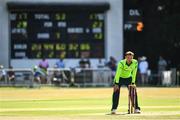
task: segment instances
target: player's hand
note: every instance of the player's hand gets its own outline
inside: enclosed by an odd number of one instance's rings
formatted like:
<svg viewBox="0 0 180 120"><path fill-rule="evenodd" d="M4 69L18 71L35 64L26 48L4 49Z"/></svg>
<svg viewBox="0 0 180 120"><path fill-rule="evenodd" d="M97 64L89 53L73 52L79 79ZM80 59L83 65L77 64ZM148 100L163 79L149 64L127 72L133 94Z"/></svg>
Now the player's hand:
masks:
<svg viewBox="0 0 180 120"><path fill-rule="evenodd" d="M131 83L131 85L135 85L135 83Z"/></svg>
<svg viewBox="0 0 180 120"><path fill-rule="evenodd" d="M119 87L116 83L114 86L114 91L115 93L118 89L119 91Z"/></svg>
<svg viewBox="0 0 180 120"><path fill-rule="evenodd" d="M135 88L136 86L136 84L135 83L131 83L131 86L132 84Z"/></svg>

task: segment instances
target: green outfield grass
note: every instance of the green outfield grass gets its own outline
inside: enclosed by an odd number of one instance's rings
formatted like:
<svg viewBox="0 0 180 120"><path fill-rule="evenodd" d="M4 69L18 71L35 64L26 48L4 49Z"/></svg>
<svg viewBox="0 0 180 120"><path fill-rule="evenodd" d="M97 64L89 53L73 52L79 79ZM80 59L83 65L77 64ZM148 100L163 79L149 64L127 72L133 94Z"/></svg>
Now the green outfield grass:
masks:
<svg viewBox="0 0 180 120"><path fill-rule="evenodd" d="M127 92L126 88L121 88L121 94L120 103L118 109L118 115L109 115L111 107L112 88L59 88L43 87L39 89L17 88L8 88L2 87L4 88L0 88L0 120L41 120L39 119L47 120L106 120L111 120L134 119L144 119L142 120L151 119L175 119L180 120L180 88L138 88L139 99L139 103L142 110L142 114L130 114L132 115L127 114L128 103Z"/></svg>

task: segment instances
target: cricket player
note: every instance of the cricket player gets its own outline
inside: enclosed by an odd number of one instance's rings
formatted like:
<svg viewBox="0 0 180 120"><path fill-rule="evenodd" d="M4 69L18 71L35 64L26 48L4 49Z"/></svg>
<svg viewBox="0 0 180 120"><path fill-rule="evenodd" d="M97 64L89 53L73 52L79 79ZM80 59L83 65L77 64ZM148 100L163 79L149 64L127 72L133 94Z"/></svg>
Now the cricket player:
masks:
<svg viewBox="0 0 180 120"><path fill-rule="evenodd" d="M119 101L120 89L121 86L124 85L128 87L128 85L135 84L136 79L136 75L138 66L138 61L134 59L133 60L134 54L134 53L130 51L129 51L125 53L125 59L121 60L118 64L118 65L115 76L114 81L113 92L112 101L112 105L111 114L116 114L116 110L118 106ZM137 96L137 92L136 94L135 113L140 113L140 107L138 105Z"/></svg>

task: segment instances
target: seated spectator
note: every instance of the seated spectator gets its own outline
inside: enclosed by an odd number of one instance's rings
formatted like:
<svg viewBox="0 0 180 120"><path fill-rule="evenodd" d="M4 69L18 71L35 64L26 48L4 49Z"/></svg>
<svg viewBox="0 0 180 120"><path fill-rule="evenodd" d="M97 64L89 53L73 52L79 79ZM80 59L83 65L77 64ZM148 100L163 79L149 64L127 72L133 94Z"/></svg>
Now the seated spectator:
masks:
<svg viewBox="0 0 180 120"><path fill-rule="evenodd" d="M50 66L49 65L48 61L44 58L39 62L39 66L40 68L45 70L46 71L48 70L46 69Z"/></svg>
<svg viewBox="0 0 180 120"><path fill-rule="evenodd" d="M64 71L63 71L56 70L53 72L52 81L50 81L56 85L60 85L62 83L66 83L68 80L66 75ZM54 68L56 68L54 69L58 68L56 64Z"/></svg>
<svg viewBox="0 0 180 120"><path fill-rule="evenodd" d="M34 66L33 70L34 72L34 78L36 82L40 83L44 83L44 82L46 79L46 74L43 69L39 68L38 66Z"/></svg>
<svg viewBox="0 0 180 120"><path fill-rule="evenodd" d="M91 67L91 63L89 59L86 59L85 62L85 68L90 68Z"/></svg>
<svg viewBox="0 0 180 120"><path fill-rule="evenodd" d="M46 74L47 76L47 69L49 66L49 65L48 61L44 58L39 62L39 67L41 72L44 72L42 73L46 75L42 77L41 78L41 83L47 83Z"/></svg>
<svg viewBox="0 0 180 120"><path fill-rule="evenodd" d="M79 67L81 68L85 68L87 66L85 65L86 63L83 57L82 57L80 61L79 62Z"/></svg>
<svg viewBox="0 0 180 120"><path fill-rule="evenodd" d="M9 70L7 73L7 77L9 82L13 84L15 84L15 74L13 70L13 67L11 66L10 65Z"/></svg>
<svg viewBox="0 0 180 120"><path fill-rule="evenodd" d="M112 70L112 78L113 80L115 75L117 64L116 66L117 62L116 59L114 57L110 56L110 61L105 65L108 67Z"/></svg>
<svg viewBox="0 0 180 120"><path fill-rule="evenodd" d="M64 59L60 59L55 63L57 69L58 68L65 68L65 64L63 60Z"/></svg>
<svg viewBox="0 0 180 120"><path fill-rule="evenodd" d="M97 68L103 68L104 66L104 64L100 58L98 61Z"/></svg>
<svg viewBox="0 0 180 120"><path fill-rule="evenodd" d="M89 59L90 58L85 57L82 55L80 60L79 63L79 67L82 68L90 68L91 67L91 63Z"/></svg>

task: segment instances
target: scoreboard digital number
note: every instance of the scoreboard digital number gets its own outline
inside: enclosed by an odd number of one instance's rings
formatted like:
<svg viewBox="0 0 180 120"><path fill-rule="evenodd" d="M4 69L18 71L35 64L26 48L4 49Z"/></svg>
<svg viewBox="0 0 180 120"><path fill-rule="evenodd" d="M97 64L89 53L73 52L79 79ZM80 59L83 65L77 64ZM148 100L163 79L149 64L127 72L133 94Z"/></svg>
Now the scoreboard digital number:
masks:
<svg viewBox="0 0 180 120"><path fill-rule="evenodd" d="M11 52L11 58L16 59L26 58L30 59L49 58L79 58L82 56L92 58L105 58L105 11L79 11L81 10L73 11L69 10L51 11L41 9L29 10L23 9L25 10L14 10L10 10L9 18L10 20L10 30Z"/></svg>
<svg viewBox="0 0 180 120"><path fill-rule="evenodd" d="M142 21L142 10L138 9L125 9L124 12L124 30L127 31L135 31L139 32L143 31L144 25Z"/></svg>

